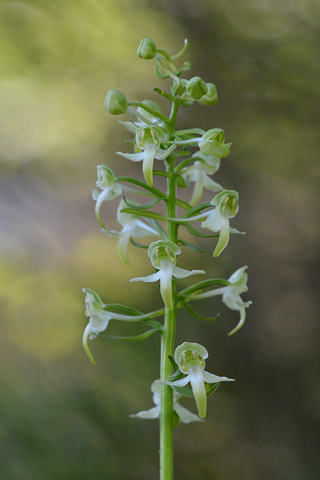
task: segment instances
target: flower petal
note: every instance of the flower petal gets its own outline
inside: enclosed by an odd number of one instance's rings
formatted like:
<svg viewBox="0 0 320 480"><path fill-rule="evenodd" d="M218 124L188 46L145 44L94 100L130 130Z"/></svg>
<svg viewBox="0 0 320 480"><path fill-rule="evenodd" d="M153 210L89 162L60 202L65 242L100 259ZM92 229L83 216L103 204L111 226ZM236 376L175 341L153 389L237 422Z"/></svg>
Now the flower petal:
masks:
<svg viewBox="0 0 320 480"><path fill-rule="evenodd" d="M123 157L132 161L137 162L142 160L144 155L144 152L140 152L135 154L126 154L121 152L117 152L115 153Z"/></svg>
<svg viewBox="0 0 320 480"><path fill-rule="evenodd" d="M146 147L144 151L143 160L143 164L142 168L145 180L148 185L151 186L153 185L153 164L156 150L156 146L155 145L150 143L150 144L146 145Z"/></svg>
<svg viewBox="0 0 320 480"><path fill-rule="evenodd" d="M204 381L203 370L199 367L192 367L189 372L189 376L191 385L197 406L198 410L199 417L203 419L206 415L207 403L206 391Z"/></svg>
<svg viewBox="0 0 320 480"><path fill-rule="evenodd" d="M166 159L169 155L176 147L176 145L172 145L166 150L157 149L156 153L155 154L155 158L161 160Z"/></svg>
<svg viewBox="0 0 320 480"><path fill-rule="evenodd" d="M169 261L165 261L160 263L160 290L162 298L168 310L173 310L172 287L172 280L173 266Z"/></svg>
<svg viewBox="0 0 320 480"><path fill-rule="evenodd" d="M216 208L214 210L210 212L207 218L204 222L201 223L201 228L205 228L210 230L214 232L218 232L220 229L220 217Z"/></svg>
<svg viewBox="0 0 320 480"><path fill-rule="evenodd" d="M174 408L179 417L181 422L187 424L193 422L203 422L204 420L199 418L197 415L191 412L187 409L178 403L175 403L173 408Z"/></svg>
<svg viewBox="0 0 320 480"><path fill-rule="evenodd" d="M160 411L160 406L156 406L146 411L141 411L136 414L133 414L129 416L132 418L136 418L134 417L145 419L155 419L159 417Z"/></svg>
<svg viewBox="0 0 320 480"><path fill-rule="evenodd" d="M118 245L118 251L121 258L126 265L130 264L129 263L129 260L127 250L128 245L130 238L130 232L124 234L119 236Z"/></svg>
<svg viewBox="0 0 320 480"><path fill-rule="evenodd" d="M179 268L181 267L174 266L172 270L172 274L177 278L179 278L179 279L188 277L192 275L201 274L205 274L205 271L201 270L194 270L190 271L185 269Z"/></svg>
<svg viewBox="0 0 320 480"><path fill-rule="evenodd" d="M213 253L214 258L215 257L219 256L221 252L225 249L229 241L229 236L230 238L229 231L229 221L228 216L220 213L219 217L220 223L220 233L218 242L215 249Z"/></svg>
<svg viewBox="0 0 320 480"><path fill-rule="evenodd" d="M237 325L232 331L228 333L229 336L234 334L235 333L242 327L244 323L246 318L246 314L245 307L243 306L239 306L240 318L240 319ZM249 303L248 301L247 303Z"/></svg>
<svg viewBox="0 0 320 480"><path fill-rule="evenodd" d="M189 202L190 205L194 206L200 199L202 195L204 186L202 179L203 178L198 178L195 182L194 188L193 192L192 197ZM192 178L189 179L192 181Z"/></svg>
<svg viewBox="0 0 320 480"><path fill-rule="evenodd" d="M188 374L187 376L183 378L172 382L161 380L158 381L159 384L172 386L173 387L182 387L186 386L189 382L190 381L189 376Z"/></svg>
<svg viewBox="0 0 320 480"><path fill-rule="evenodd" d="M203 371L203 377L205 382L210 383L217 383L223 381L234 381L234 379L231 379L227 377L220 377L218 376L205 371Z"/></svg>
<svg viewBox="0 0 320 480"><path fill-rule="evenodd" d="M206 189L213 191L217 191L224 190L222 186L210 178L207 174L203 172L203 184Z"/></svg>
<svg viewBox="0 0 320 480"><path fill-rule="evenodd" d="M153 282L155 282L160 279L160 271L157 272L148 276L141 277L137 277L130 279L130 282L133 282L142 281L146 283Z"/></svg>
<svg viewBox="0 0 320 480"><path fill-rule="evenodd" d="M84 349L92 363L95 364L97 364L96 363L90 350L88 344L88 339L91 332L91 328L89 323L85 329L83 336L83 340L82 341Z"/></svg>

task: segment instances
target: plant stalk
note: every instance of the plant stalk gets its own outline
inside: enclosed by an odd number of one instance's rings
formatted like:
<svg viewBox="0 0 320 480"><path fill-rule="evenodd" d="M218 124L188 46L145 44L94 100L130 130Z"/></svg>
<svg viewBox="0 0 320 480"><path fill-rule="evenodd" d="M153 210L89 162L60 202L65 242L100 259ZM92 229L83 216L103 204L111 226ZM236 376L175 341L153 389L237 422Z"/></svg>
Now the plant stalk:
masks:
<svg viewBox="0 0 320 480"><path fill-rule="evenodd" d="M173 480L173 391L169 386L163 385L161 395L160 430L160 480ZM161 338L160 379L167 380L172 373L172 366L168 356L173 357L174 353L177 307L176 297L173 294L173 310L165 309L164 329ZM176 179L174 175L174 166L175 160L169 156L166 162L167 173L170 173L167 180L167 217L176 218ZM168 221L168 239L177 244L177 231L178 225ZM177 106L173 103L171 113L168 137L171 136L174 127L177 111ZM175 292L177 280L173 279L172 291Z"/></svg>

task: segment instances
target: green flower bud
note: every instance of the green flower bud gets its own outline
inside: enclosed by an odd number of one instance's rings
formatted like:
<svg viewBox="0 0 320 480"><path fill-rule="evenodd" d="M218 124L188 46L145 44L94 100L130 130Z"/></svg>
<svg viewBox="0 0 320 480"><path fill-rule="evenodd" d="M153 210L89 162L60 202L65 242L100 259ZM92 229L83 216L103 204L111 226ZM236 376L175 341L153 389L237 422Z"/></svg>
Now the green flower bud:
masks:
<svg viewBox="0 0 320 480"><path fill-rule="evenodd" d="M188 81L179 79L179 80L174 81L174 83L171 89L171 93L174 95L178 96L183 95L187 82Z"/></svg>
<svg viewBox="0 0 320 480"><path fill-rule="evenodd" d="M207 83L207 86L208 90L207 94L202 97L199 101L202 105L208 106L210 105L211 106L216 104L218 100L218 96L216 86L212 83Z"/></svg>
<svg viewBox="0 0 320 480"><path fill-rule="evenodd" d="M141 58L146 60L153 59L156 55L156 46L154 42L150 39L143 39L140 43L140 44L137 51L137 55Z"/></svg>
<svg viewBox="0 0 320 480"><path fill-rule="evenodd" d="M124 94L116 89L112 89L108 91L105 101L105 106L109 113L115 115L122 114L127 112L127 100Z"/></svg>
<svg viewBox="0 0 320 480"><path fill-rule="evenodd" d="M199 77L193 77L193 78L189 80L186 88L186 92L188 96L196 100L200 100L202 96L207 94L208 90L207 84Z"/></svg>

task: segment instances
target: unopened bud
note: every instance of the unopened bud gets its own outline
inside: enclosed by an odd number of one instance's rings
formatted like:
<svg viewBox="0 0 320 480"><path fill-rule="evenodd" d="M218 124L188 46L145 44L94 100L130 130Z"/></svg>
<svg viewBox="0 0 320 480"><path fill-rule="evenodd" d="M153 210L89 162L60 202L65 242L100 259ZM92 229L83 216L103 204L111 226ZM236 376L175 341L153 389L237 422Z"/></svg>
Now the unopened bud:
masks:
<svg viewBox="0 0 320 480"><path fill-rule="evenodd" d="M171 90L172 94L178 96L182 95L183 94L185 90L186 80L182 80L180 79L176 81L175 80Z"/></svg>
<svg viewBox="0 0 320 480"><path fill-rule="evenodd" d="M154 42L150 39L143 39L140 43L140 44L137 51L137 55L141 58L146 60L153 59L156 55L156 46Z"/></svg>
<svg viewBox="0 0 320 480"><path fill-rule="evenodd" d="M105 105L107 109L111 114L115 115L122 114L127 112L127 100L124 94L118 90L114 89L112 89L108 91L105 101Z"/></svg>
<svg viewBox="0 0 320 480"><path fill-rule="evenodd" d="M208 88L205 82L199 77L193 77L193 78L189 80L186 88L186 92L188 96L196 100L200 100L203 96L207 94L208 90Z"/></svg>
<svg viewBox="0 0 320 480"><path fill-rule="evenodd" d="M207 83L208 92L199 100L199 103L206 106L211 106L216 104L218 100L218 96L216 86L212 83Z"/></svg>

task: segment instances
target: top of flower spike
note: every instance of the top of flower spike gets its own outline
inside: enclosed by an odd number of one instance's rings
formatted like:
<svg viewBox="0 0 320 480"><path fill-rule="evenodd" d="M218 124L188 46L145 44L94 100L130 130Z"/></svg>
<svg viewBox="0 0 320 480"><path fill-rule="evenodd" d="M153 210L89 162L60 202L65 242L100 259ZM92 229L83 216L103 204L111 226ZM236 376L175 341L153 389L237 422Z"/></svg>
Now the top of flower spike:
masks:
<svg viewBox="0 0 320 480"><path fill-rule="evenodd" d="M146 60L153 59L156 55L156 46L154 42L150 39L142 39L139 46L137 51L137 55L141 58Z"/></svg>

